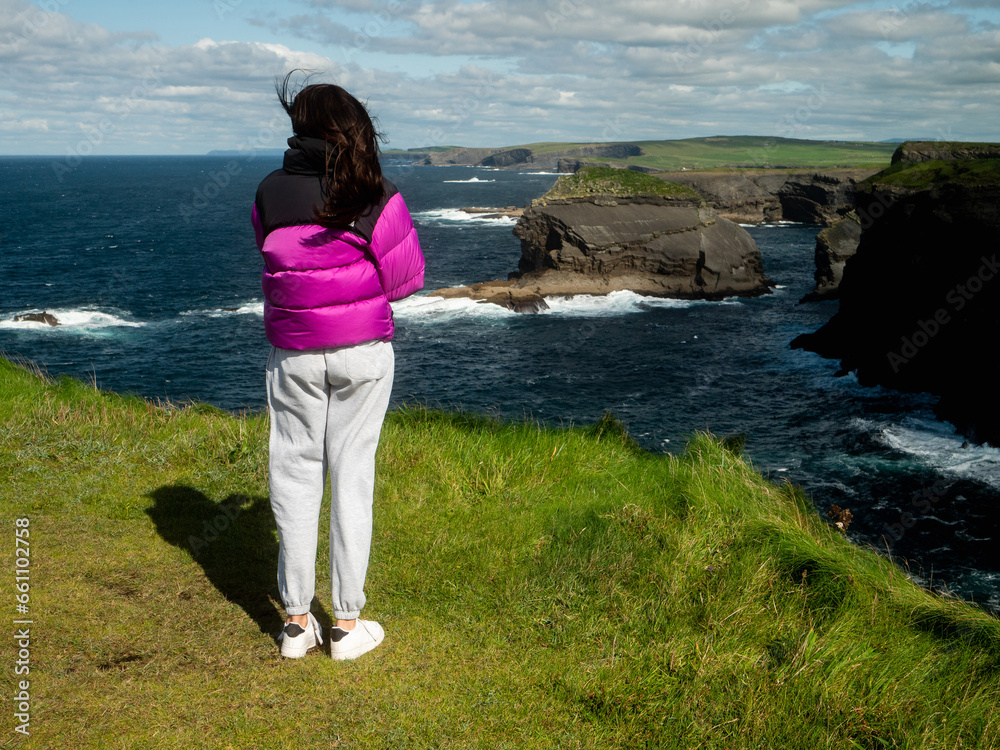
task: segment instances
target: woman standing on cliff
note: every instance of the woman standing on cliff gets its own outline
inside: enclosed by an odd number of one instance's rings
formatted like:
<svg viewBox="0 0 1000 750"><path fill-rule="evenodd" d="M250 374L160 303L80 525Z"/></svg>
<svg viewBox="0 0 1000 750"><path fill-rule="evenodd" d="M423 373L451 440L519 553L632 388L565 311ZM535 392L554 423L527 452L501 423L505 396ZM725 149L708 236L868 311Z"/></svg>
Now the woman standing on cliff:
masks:
<svg viewBox="0 0 1000 750"><path fill-rule="evenodd" d="M293 95L289 84L294 71L278 84L279 100L291 119L293 134L281 168L267 176L258 188L251 218L265 265L263 277L265 331L272 348L265 372L270 420L269 473L270 499L279 534L278 585L288 619L279 639L281 655L296 659L323 642L322 629L310 611L314 590L319 513L328 471L331 478L330 568L335 625L330 632L332 658L353 659L373 649L383 641L384 631L377 622L358 619L366 600L364 589L371 540L375 453L390 394L394 371L392 302L422 288L424 263L417 235L403 198L380 171L376 129L364 106L343 88L328 84L307 85Z"/></svg>

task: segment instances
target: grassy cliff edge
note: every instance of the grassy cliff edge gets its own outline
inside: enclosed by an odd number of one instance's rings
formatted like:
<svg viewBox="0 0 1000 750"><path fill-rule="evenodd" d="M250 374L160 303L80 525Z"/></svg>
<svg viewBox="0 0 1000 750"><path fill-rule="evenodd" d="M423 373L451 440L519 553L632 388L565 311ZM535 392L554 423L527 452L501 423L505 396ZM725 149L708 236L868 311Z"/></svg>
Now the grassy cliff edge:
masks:
<svg viewBox="0 0 1000 750"><path fill-rule="evenodd" d="M385 624L384 646L356 663L334 663L320 653L282 662L272 639L281 623L274 578L277 546L266 495L266 416L233 415L202 405L170 406L100 391L71 379L51 381L0 358L0 504L7 529L3 590L13 608L14 519L29 518L31 561L31 746L44 747L286 747L290 738L305 747L606 748L988 748L1000 746L1000 623L972 605L921 591L891 562L855 545L819 518L808 499L791 486L771 484L722 441L696 434L682 456L646 454L611 417L589 427L556 429L412 407L390 412L379 447L374 544L365 614ZM324 626L330 623L329 585L321 574L315 612ZM2 671L5 694L14 695L17 680L10 665ZM14 735L10 709L4 718L5 743Z"/></svg>

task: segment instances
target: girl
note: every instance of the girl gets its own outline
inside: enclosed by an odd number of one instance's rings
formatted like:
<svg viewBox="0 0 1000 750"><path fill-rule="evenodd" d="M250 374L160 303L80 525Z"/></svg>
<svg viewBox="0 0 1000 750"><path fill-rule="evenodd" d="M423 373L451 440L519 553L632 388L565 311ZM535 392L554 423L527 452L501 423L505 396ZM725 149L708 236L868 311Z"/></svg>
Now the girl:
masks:
<svg viewBox="0 0 1000 750"><path fill-rule="evenodd" d="M375 454L393 380L393 323L390 303L419 290L423 284L424 261L412 220L401 195L382 175L378 158L377 133L364 105L343 89L331 84L307 85L292 96L289 85L293 70L278 86L279 100L291 119L293 133L282 167L260 182L251 216L257 243L263 257L264 324L272 348L266 374L270 420L269 467L270 499L279 534L278 584L288 618L279 639L281 655L296 659L323 642L321 627L309 610L314 594L319 511L328 471L331 477L330 557L333 613L337 622L329 634L333 659L353 659L373 649L384 639L379 623L360 619L371 539Z"/></svg>

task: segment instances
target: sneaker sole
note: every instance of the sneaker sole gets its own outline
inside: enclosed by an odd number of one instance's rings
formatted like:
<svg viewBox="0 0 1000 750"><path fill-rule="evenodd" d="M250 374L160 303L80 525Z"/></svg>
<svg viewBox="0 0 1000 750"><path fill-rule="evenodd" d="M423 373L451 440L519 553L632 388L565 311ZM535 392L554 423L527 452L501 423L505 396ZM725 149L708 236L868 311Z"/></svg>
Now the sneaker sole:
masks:
<svg viewBox="0 0 1000 750"><path fill-rule="evenodd" d="M312 642L309 646L292 648L283 639L279 651L281 657L290 658L303 658L308 652L308 651L323 644L321 625L320 627L314 618L310 615L309 626L314 627Z"/></svg>
<svg viewBox="0 0 1000 750"><path fill-rule="evenodd" d="M302 658L313 648L319 645L315 643L304 649L297 648L295 649L287 649L282 647L280 651L280 656L287 658Z"/></svg>
<svg viewBox="0 0 1000 750"><path fill-rule="evenodd" d="M374 649L382 643L384 639L384 633L375 640L367 642L347 651L339 652L334 651L334 645L331 643L331 658L334 660L351 660L357 658Z"/></svg>

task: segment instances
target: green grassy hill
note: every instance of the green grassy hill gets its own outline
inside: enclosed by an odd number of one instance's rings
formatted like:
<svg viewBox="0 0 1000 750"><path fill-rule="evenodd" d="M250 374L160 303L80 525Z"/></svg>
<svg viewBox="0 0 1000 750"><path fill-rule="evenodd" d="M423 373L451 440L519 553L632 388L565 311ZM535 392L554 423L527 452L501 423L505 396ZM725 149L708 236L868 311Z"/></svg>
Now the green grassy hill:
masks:
<svg viewBox="0 0 1000 750"><path fill-rule="evenodd" d="M898 144L873 142L821 141L763 136L715 136L702 138L622 142L572 143L543 142L504 147L500 150L528 149L538 156L551 155L586 147L604 147L618 145L637 145L643 150L641 155L624 158L612 158L604 156L582 156L577 158L626 166L639 166L663 171L725 169L819 169L881 167L887 166Z"/></svg>
<svg viewBox="0 0 1000 750"><path fill-rule="evenodd" d="M0 358L0 500L6 531L3 593L12 614L16 520L30 530L30 653L31 737L23 746L51 748L335 748L994 748L1000 745L1000 623L969 604L923 592L890 562L854 545L817 515L808 499L791 487L767 482L726 443L696 434L681 457L640 451L612 418L586 428L559 429L411 408L389 414L379 452L374 545L365 613L385 624L386 643L356 663L338 663L315 651L302 660L282 661L272 639L282 623L275 590L276 539L266 496L266 418L193 405L180 408L102 392L70 379L49 382ZM13 638L6 638L3 695L15 695ZM19 746L9 703L3 719L4 746ZM328 583L313 610L326 626L331 622Z"/></svg>
<svg viewBox="0 0 1000 750"><path fill-rule="evenodd" d="M719 137L663 141L638 142L646 154L630 160L637 165L660 168L667 170L726 168L732 167L751 168L809 168L826 169L888 165L896 144L867 142L821 141L753 136L721 136Z"/></svg>

